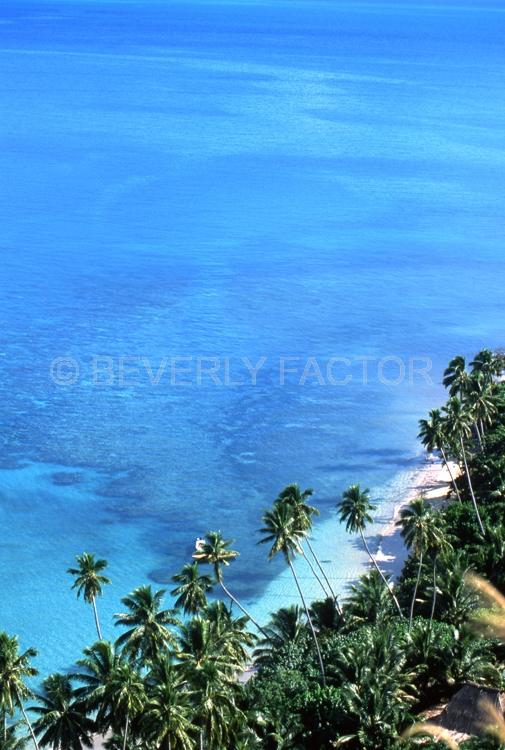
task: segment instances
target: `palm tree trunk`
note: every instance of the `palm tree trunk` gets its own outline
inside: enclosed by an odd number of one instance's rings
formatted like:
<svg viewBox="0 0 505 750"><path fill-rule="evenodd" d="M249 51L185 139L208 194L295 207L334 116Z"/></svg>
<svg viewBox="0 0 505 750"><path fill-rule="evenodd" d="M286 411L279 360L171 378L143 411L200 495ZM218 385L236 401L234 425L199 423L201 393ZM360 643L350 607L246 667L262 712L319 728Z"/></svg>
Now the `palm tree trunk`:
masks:
<svg viewBox="0 0 505 750"><path fill-rule="evenodd" d="M95 623L99 640L101 641L103 639L97 610L96 601L95 597L93 595L92 599L92 603L94 614Z"/></svg>
<svg viewBox="0 0 505 750"><path fill-rule="evenodd" d="M323 567L321 563L317 557L310 542L307 537L307 545L327 585L331 595L335 602L337 610L341 616L343 613L337 596L334 592L330 582Z"/></svg>
<svg viewBox="0 0 505 750"><path fill-rule="evenodd" d="M24 720L27 725L34 744L36 750L39 750L39 746L32 726L30 721L27 715L23 705L18 696L17 695L18 704L22 713Z"/></svg>
<svg viewBox="0 0 505 750"><path fill-rule="evenodd" d="M263 634L265 638L269 638L268 634L250 614L231 593L224 584L220 578L219 583L225 593L236 606L243 612L246 617L248 617L258 630Z"/></svg>
<svg viewBox="0 0 505 750"><path fill-rule="evenodd" d="M204 750L204 746L203 731L200 731L199 736L199 744L200 750Z"/></svg>
<svg viewBox="0 0 505 750"><path fill-rule="evenodd" d="M319 584L323 592L325 597L329 596L328 592L323 583L321 579L318 575L314 567L302 547L302 554L310 569L312 574Z"/></svg>
<svg viewBox="0 0 505 750"><path fill-rule="evenodd" d="M122 749L122 750L126 750L127 739L128 735L129 721L129 715L127 711L126 717L123 742Z"/></svg>
<svg viewBox="0 0 505 750"><path fill-rule="evenodd" d="M417 576L410 607L409 620L409 632L410 632L412 625L416 598L422 570L423 554L421 550L419 557L419 563Z"/></svg>
<svg viewBox="0 0 505 750"><path fill-rule="evenodd" d="M482 522L478 508L477 502L474 493L469 470L466 457L466 453L465 449L462 435L460 435L460 441L465 469L468 484L472 500L480 529L482 534L485 535L485 531Z"/></svg>
<svg viewBox="0 0 505 750"><path fill-rule="evenodd" d="M393 591L383 573L374 558L369 548L367 543L362 529L360 529L360 533L363 544L370 559L375 568L381 577L388 591L392 597L399 614L403 619L404 617L397 599Z"/></svg>
<svg viewBox="0 0 505 750"><path fill-rule="evenodd" d="M441 451L443 461L447 468L450 476L451 481L459 502L461 503L461 497L454 477L448 461L444 450L442 446L440 446L440 453Z"/></svg>
<svg viewBox="0 0 505 750"><path fill-rule="evenodd" d="M323 686L326 686L326 680L324 666L320 649L317 637L311 617L301 588L292 561L287 557L287 561L293 576L300 596L313 637L319 661L322 678Z"/></svg>
<svg viewBox="0 0 505 750"><path fill-rule="evenodd" d="M479 444L481 451L483 448L483 444L481 435L477 419L474 424L475 429L477 436Z"/></svg>
<svg viewBox="0 0 505 750"><path fill-rule="evenodd" d="M430 617L430 628L434 618L435 609L437 594L437 558L436 554L434 558L433 569L433 593L431 610Z"/></svg>

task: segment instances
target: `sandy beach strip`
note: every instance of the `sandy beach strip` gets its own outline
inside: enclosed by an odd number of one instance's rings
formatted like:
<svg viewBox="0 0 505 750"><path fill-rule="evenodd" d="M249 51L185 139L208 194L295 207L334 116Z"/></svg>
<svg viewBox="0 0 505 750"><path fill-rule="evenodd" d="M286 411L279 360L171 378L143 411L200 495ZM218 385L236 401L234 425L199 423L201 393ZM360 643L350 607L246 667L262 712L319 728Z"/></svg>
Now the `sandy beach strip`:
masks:
<svg viewBox="0 0 505 750"><path fill-rule="evenodd" d="M403 508L409 505L416 498L423 497L436 507L440 507L448 501L449 494L452 489L450 474L449 470L439 458L427 459L426 463L413 477L412 485L400 502L395 506L392 518L387 522L379 533L379 543L375 555L375 559L383 571L394 579L399 576L408 553L403 541L400 530L396 525ZM456 462L450 462L450 470L456 479L460 473L460 469Z"/></svg>

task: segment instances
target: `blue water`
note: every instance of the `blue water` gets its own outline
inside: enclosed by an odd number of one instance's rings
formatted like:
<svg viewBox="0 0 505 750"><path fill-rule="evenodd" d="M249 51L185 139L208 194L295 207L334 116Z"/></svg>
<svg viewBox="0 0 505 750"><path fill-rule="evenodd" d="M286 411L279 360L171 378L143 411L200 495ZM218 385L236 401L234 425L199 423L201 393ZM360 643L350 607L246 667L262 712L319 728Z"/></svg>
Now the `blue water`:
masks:
<svg viewBox="0 0 505 750"><path fill-rule="evenodd" d="M417 420L442 399L441 370L451 355L503 344L505 142L504 65L505 16L501 2L336 2L300 1L155 3L5 2L0 9L1 106L0 489L0 625L39 649L41 672L68 667L94 635L91 611L75 599L65 572L75 553L88 549L108 558L113 584L99 603L107 636L121 596L144 581L163 586L190 556L195 537L212 527L235 539L242 557L227 571L229 586L260 613L290 597L262 599L283 563L268 564L256 541L261 512L284 484L294 481L315 487L325 529L324 556L331 548L343 581L362 559L331 513L344 486L359 480L387 502L418 462ZM57 385L50 365L57 357L72 357L80 368L72 384ZM431 382L407 372L411 358L432 360ZM334 366L335 377L353 376L347 386L328 383L326 367L332 356L349 359ZM396 356L406 363L406 376L397 386L398 362L388 360L380 383L377 359ZM197 370L201 357L213 357L220 367L215 379ZM264 361L253 387L241 357ZM322 368L299 383L308 356ZM360 375L362 357L371 357L367 384ZM189 372L170 372L170 357L190 357L176 363ZM281 385L281 357L294 369ZM120 360L138 370L119 378Z"/></svg>

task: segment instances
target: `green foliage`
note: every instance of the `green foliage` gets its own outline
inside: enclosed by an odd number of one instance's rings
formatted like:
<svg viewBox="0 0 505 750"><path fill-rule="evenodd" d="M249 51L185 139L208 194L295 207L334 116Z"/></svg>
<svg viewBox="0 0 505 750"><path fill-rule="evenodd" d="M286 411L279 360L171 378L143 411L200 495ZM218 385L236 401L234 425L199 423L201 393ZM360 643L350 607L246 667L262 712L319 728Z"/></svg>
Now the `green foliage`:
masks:
<svg viewBox="0 0 505 750"><path fill-rule="evenodd" d="M115 615L116 625L128 628L117 640L117 645L125 647L125 652L135 659L139 659L143 663L149 663L155 661L158 653L169 645L175 643L174 635L167 625L176 626L179 622L172 610L162 610L161 605L165 590L153 592L151 586L143 586L136 589L128 596L123 598L122 603L127 607L128 612Z"/></svg>
<svg viewBox="0 0 505 750"><path fill-rule="evenodd" d="M76 699L70 677L60 674L52 674L43 681L43 693L36 695L37 704L30 707L30 711L38 716L33 728L38 738L41 747L56 747L68 750L81 750L82 746L92 747L92 735L96 730L95 722L87 715L85 701Z"/></svg>
<svg viewBox="0 0 505 750"><path fill-rule="evenodd" d="M346 601L344 609L347 627L353 627L360 624L376 624L388 621L396 614L392 600L385 587L382 579L377 570L373 569L367 573L361 576L357 584L350 585L350 595Z"/></svg>
<svg viewBox="0 0 505 750"><path fill-rule="evenodd" d="M85 602L92 603L93 599L103 594L103 585L110 584L110 579L105 576L102 572L107 566L107 561L103 559L96 559L94 555L90 553L85 552L75 557L78 565L76 568L69 568L67 572L75 578L72 588L77 590L77 597L83 596Z"/></svg>
<svg viewBox="0 0 505 750"><path fill-rule="evenodd" d="M491 737L479 737L477 738L472 738L464 742L460 746L460 750L503 750L503 744L498 740Z"/></svg>
<svg viewBox="0 0 505 750"><path fill-rule="evenodd" d="M290 607L282 608L272 614L270 622L266 627L267 637L260 640L253 654L255 662L258 666L265 666L273 661L278 653L286 644L293 643L297 643L306 637L307 632L301 609L298 605L291 605Z"/></svg>
<svg viewBox="0 0 505 750"><path fill-rule="evenodd" d="M302 747L316 747L320 750L331 750L334 746L335 738L352 732L355 725L352 717L347 713L345 696L342 689L331 686L323 687L317 683L306 688L300 695L298 705L299 727L299 740Z"/></svg>
<svg viewBox="0 0 505 750"><path fill-rule="evenodd" d="M0 750L25 750L30 740L26 732L26 728L20 723L16 723L9 725L5 725L4 729L0 731Z"/></svg>
<svg viewBox="0 0 505 750"><path fill-rule="evenodd" d="M463 357L454 357L443 375L450 401L420 422L420 438L425 447L459 463L463 473L453 484L450 503L437 511L421 498L402 510L400 524L410 555L394 588L376 564L364 534L374 509L368 491L355 484L347 489L337 510L349 533L359 533L375 567L352 585L342 609L309 541L313 518L319 511L308 502L314 493L293 483L284 488L264 516L260 544L269 544L268 558L281 554L290 566L302 603L278 609L265 627L256 623L225 585L223 571L239 554L219 532L210 532L174 580L175 609L163 608L164 593L143 585L121 600L126 611L114 617L123 630L115 644L102 639L95 600L110 581L103 573L108 563L87 552L77 557L77 567L69 569L77 595L92 604L99 641L84 650L74 675L50 674L35 697L28 684L37 673L31 661L37 653L31 648L21 653L17 638L0 632L0 750L25 750L28 732L33 742L60 750L81 750L89 745L94 731L107 735L106 747L110 750L329 750L339 747L369 750L419 747L421 742L400 737L421 710L449 697L466 682L503 688L505 644L479 635L470 625L482 602L465 581L468 571L480 573L505 592L505 384L495 380L505 367L505 358L483 349L468 366ZM295 555L304 555L325 596L321 601L307 602L293 563ZM207 593L217 584L245 616L236 617L223 601L208 602ZM491 738L474 738L462 744L462 750L492 750L500 745ZM254 658L256 674L244 685L238 679ZM444 744L422 739L421 746L429 750L444 748ZM211 565L213 577L200 573L200 565ZM9 723L19 710L23 716L22 724ZM248 628L252 623L261 634L260 640ZM37 718L32 726L24 707Z"/></svg>
<svg viewBox="0 0 505 750"><path fill-rule="evenodd" d="M180 573L173 576L172 580L179 585L171 592L173 596L177 597L174 605L176 609L182 609L185 614L196 614L207 606L207 594L212 588L213 581L210 576L200 574L199 566L197 562L185 564Z"/></svg>

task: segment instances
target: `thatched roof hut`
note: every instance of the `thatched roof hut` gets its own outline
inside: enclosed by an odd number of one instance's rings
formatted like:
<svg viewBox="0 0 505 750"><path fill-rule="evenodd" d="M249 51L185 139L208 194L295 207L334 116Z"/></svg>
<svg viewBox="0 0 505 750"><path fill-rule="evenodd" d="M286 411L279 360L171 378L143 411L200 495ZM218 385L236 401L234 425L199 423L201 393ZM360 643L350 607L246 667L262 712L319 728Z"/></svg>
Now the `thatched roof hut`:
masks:
<svg viewBox="0 0 505 750"><path fill-rule="evenodd" d="M437 717L433 717L431 721L450 731L463 735L474 735L481 736L485 734L485 727L489 722L489 718L483 706L486 702L503 714L505 710L505 695L495 688L489 688L471 684L467 684L456 693L445 708Z"/></svg>

